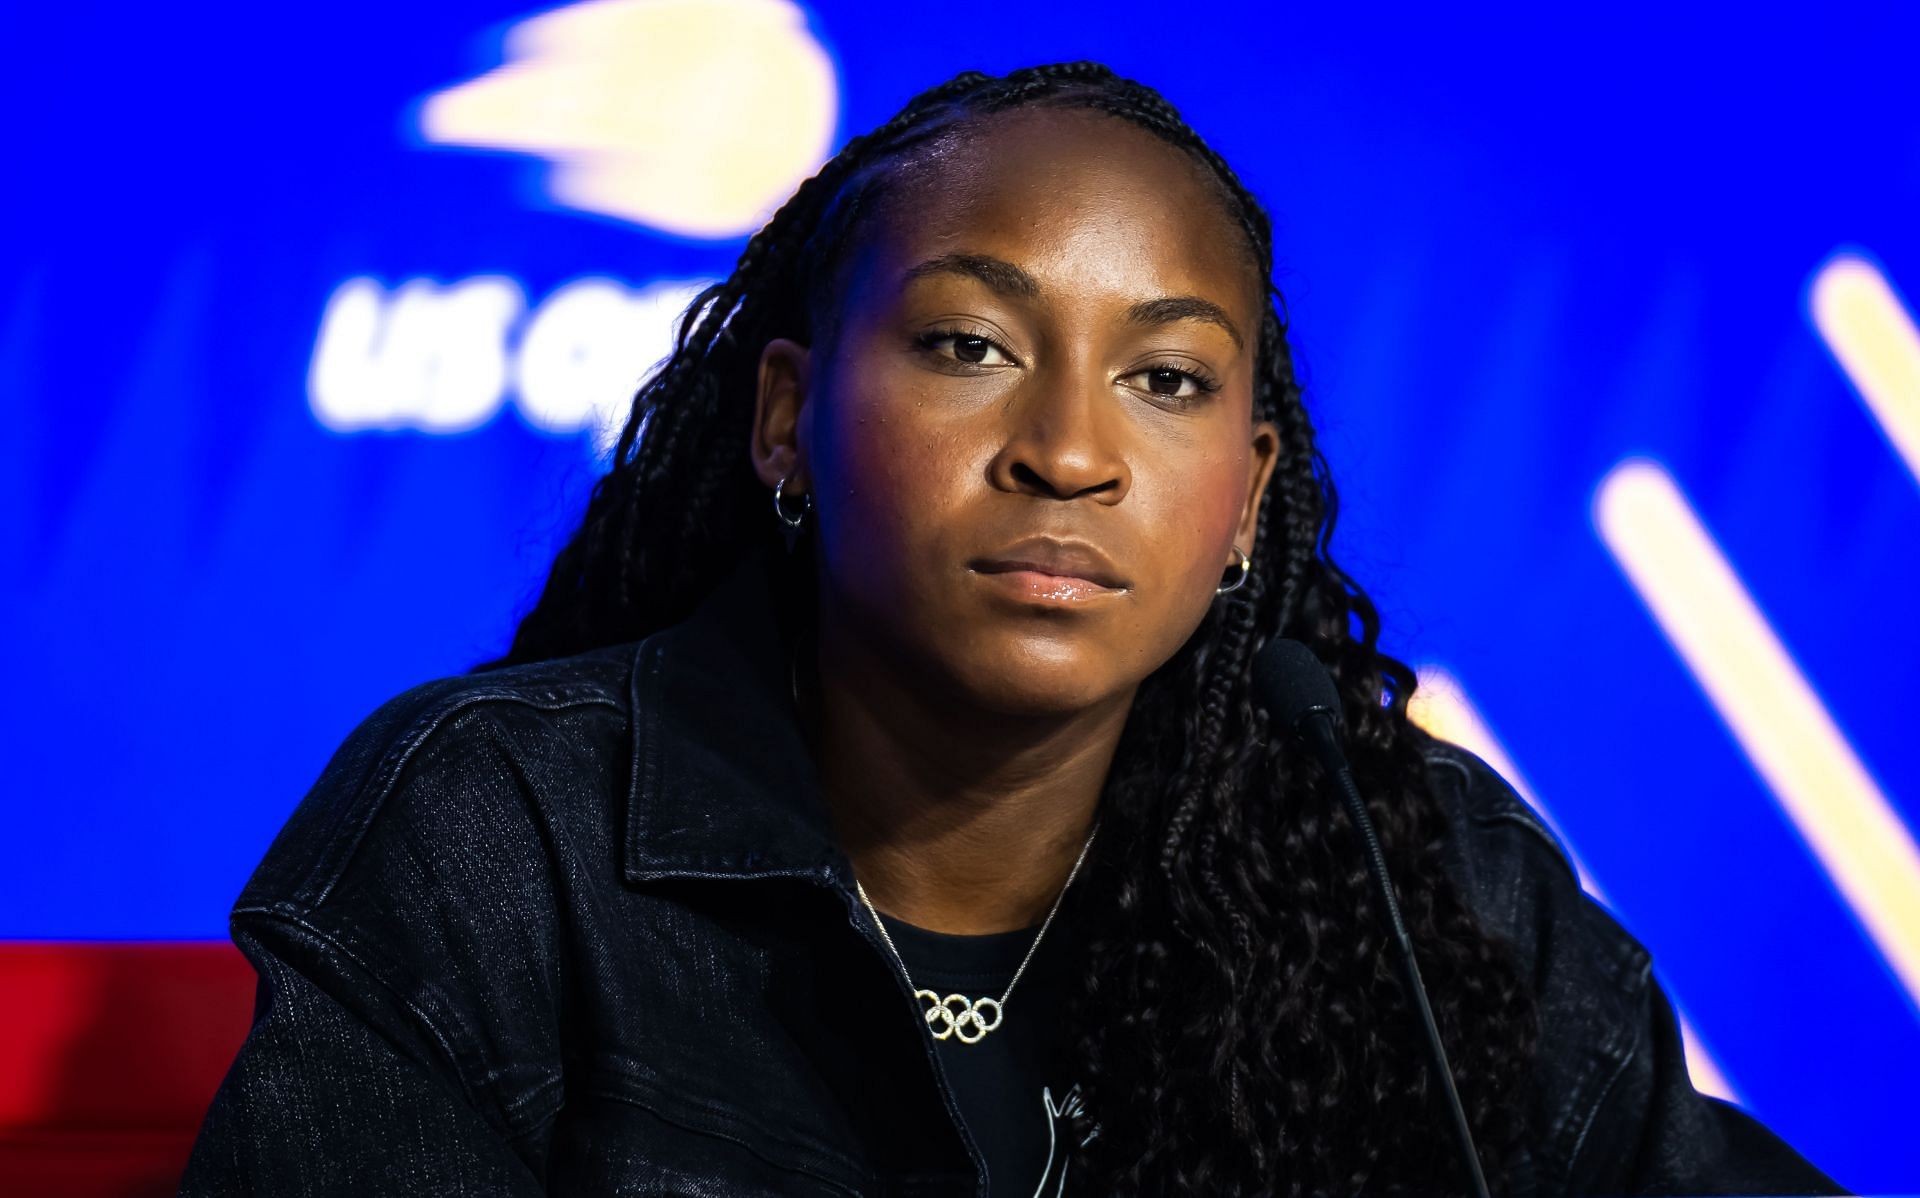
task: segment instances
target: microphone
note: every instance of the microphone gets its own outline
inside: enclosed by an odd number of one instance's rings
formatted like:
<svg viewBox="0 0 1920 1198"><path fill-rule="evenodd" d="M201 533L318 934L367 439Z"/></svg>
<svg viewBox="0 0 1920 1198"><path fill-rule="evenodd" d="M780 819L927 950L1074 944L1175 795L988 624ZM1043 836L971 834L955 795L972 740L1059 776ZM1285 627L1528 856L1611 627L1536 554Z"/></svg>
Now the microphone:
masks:
<svg viewBox="0 0 1920 1198"><path fill-rule="evenodd" d="M1307 743L1335 783L1349 815L1363 841L1368 871L1395 941L1404 982L1422 1023L1430 1066L1449 1108L1456 1147L1477 1198L1489 1198L1486 1182L1417 965L1413 948L1390 884L1383 852L1343 751L1338 728L1342 709L1336 685L1312 651L1299 641L1277 638L1266 645L1255 657L1251 670L1256 697L1264 703L1274 724Z"/></svg>

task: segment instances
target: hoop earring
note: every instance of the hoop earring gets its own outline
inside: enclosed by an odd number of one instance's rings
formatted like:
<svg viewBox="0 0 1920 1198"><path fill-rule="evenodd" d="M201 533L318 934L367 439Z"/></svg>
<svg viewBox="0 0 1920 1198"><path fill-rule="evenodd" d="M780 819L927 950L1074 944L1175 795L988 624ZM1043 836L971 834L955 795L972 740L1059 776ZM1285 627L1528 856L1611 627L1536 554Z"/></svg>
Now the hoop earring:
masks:
<svg viewBox="0 0 1920 1198"><path fill-rule="evenodd" d="M802 505L798 512L791 514L783 501L783 489L790 475L780 479L776 484L773 493L773 502L776 514L783 524L792 529L799 529L802 525L806 514L812 509L811 495L801 495Z"/></svg>
<svg viewBox="0 0 1920 1198"><path fill-rule="evenodd" d="M813 506L810 494L801 494L802 504L797 512L792 512L783 501L784 486L790 476L783 476L776 484L773 493L773 502L776 515L784 527L782 531L786 539L786 548L791 552L800 533L807 514Z"/></svg>
<svg viewBox="0 0 1920 1198"><path fill-rule="evenodd" d="M1250 558L1235 545L1231 549L1239 556L1238 572L1230 583L1216 587L1216 594L1224 594L1235 590L1244 585L1250 571Z"/></svg>

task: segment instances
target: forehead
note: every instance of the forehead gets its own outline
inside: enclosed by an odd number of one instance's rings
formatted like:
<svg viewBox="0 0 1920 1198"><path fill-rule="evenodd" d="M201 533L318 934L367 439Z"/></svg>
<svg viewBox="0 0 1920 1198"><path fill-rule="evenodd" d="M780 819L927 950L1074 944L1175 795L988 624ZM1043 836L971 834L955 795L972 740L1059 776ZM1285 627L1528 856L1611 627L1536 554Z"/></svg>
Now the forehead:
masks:
<svg viewBox="0 0 1920 1198"><path fill-rule="evenodd" d="M1250 316L1260 290L1245 238L1221 184L1185 151L1126 120L1086 109L1032 107L979 118L927 144L897 166L858 258L902 265L945 253L973 251L1004 258L1059 286L1159 290L1207 295Z"/></svg>

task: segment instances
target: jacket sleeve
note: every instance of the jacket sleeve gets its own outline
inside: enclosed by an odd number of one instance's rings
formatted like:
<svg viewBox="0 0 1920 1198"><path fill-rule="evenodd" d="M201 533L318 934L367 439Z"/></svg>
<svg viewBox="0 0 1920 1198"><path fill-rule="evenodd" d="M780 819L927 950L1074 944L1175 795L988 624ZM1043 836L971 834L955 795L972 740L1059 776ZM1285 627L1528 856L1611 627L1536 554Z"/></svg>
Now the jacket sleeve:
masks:
<svg viewBox="0 0 1920 1198"><path fill-rule="evenodd" d="M445 1057L426 1026L373 997L383 984L362 972L353 987L324 987L312 974L323 969L338 979L358 969L308 928L288 924L235 932L235 941L255 966L259 978L254 1024L204 1120L179 1192L184 1195L542 1194L543 1188L526 1163L469 1100L439 1061Z"/></svg>
<svg viewBox="0 0 1920 1198"><path fill-rule="evenodd" d="M421 703L435 696L410 694L383 707L348 739L279 835L233 909L232 938L258 972L254 1023L203 1121L180 1191L184 1195L538 1194L561 1092L559 1039L560 967L552 872L526 785L508 745L515 729L485 704Z"/></svg>
<svg viewBox="0 0 1920 1198"><path fill-rule="evenodd" d="M1650 978L1634 1007L1634 1039L1627 1056L1598 1108L1572 1161L1571 1172L1588 1192L1657 1195L1835 1195L1848 1193L1747 1112L1720 1099L1700 1094L1692 1084L1673 1008L1662 987Z"/></svg>
<svg viewBox="0 0 1920 1198"><path fill-rule="evenodd" d="M1653 974L1650 954L1606 909L1583 892L1565 849L1541 819L1490 766L1460 746L1435 740L1424 749L1439 796L1455 826L1452 870L1487 932L1507 941L1523 976L1532 979L1538 1028L1531 1116L1534 1180L1541 1194L1748 1195L1829 1195L1847 1192L1749 1114L1693 1089L1672 1004Z"/></svg>

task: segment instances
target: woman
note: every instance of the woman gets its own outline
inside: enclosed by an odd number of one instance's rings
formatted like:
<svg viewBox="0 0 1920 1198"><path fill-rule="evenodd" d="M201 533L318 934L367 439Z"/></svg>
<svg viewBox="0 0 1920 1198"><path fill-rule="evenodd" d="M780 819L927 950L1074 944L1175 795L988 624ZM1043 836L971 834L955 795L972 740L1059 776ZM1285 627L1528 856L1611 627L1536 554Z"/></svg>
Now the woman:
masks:
<svg viewBox="0 0 1920 1198"><path fill-rule="evenodd" d="M506 658L392 699L347 740L235 906L233 934L262 977L256 1025L207 1117L185 1191L1059 1194L1466 1192L1470 1179L1371 894L1358 837L1319 768L1285 742L1249 690L1252 655L1277 636L1306 641L1337 682L1354 771L1378 828L1480 1162L1495 1192L1825 1193L1839 1189L1746 1115L1695 1093L1644 950L1586 899L1544 827L1483 763L1407 722L1412 672L1378 650L1375 609L1326 554L1336 504L1290 365L1264 212L1224 163L1150 90L1085 63L954 78L847 147L789 201L683 319L676 354L642 387L606 475Z"/></svg>

